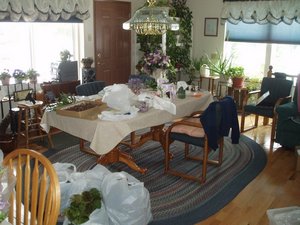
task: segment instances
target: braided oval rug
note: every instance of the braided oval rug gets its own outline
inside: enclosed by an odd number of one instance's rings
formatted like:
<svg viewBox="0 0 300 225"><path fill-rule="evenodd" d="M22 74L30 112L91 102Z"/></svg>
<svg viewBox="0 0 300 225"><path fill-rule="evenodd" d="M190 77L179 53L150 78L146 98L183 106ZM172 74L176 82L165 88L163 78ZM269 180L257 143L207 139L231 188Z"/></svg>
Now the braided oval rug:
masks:
<svg viewBox="0 0 300 225"><path fill-rule="evenodd" d="M145 176L132 170L124 164L120 163L115 163L106 167L112 172L119 171L126 171L141 181L150 192L151 205L153 220L149 225L193 224L205 219L220 210L228 203L252 180L262 171L266 164L267 158L263 149L257 143L245 136L241 135L239 144L233 145L230 138L225 139L223 162L221 166L217 167L212 165L208 165L207 179L205 183L201 184L164 173L164 153L160 144L156 142L151 141L136 149L132 150L124 146L119 146L122 150L131 154L139 166L149 169ZM96 164L97 157L81 152L77 144L60 150L50 149L46 154L52 163L59 162L67 162L75 164L78 171L84 171L93 168ZM192 174L197 175L201 175L201 162L197 161L183 160L183 144L175 141L171 146L171 152L175 155L171 163L171 168L179 170L185 170ZM201 155L201 148L191 146L191 150L192 154ZM217 157L219 151L212 151L208 157L212 159Z"/></svg>

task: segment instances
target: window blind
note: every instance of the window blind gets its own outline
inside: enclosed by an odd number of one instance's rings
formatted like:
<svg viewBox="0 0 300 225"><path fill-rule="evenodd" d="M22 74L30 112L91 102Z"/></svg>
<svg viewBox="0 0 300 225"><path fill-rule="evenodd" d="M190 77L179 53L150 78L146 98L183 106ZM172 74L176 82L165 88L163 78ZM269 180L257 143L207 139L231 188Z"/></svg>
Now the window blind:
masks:
<svg viewBox="0 0 300 225"><path fill-rule="evenodd" d="M295 22L290 25L286 24L282 22L276 25L268 23L269 24L256 24L258 23L250 24L240 22L237 24L232 24L227 22L226 25L226 41L245 42L271 43L295 44L300 44L300 24Z"/></svg>

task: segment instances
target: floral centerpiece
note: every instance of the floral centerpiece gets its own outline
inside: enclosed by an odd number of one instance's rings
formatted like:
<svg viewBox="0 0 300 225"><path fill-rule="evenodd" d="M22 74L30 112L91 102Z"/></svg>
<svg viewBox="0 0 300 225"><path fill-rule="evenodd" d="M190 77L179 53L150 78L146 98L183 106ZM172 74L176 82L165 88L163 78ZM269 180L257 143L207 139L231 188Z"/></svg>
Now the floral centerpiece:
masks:
<svg viewBox="0 0 300 225"><path fill-rule="evenodd" d="M155 50L154 52L146 53L140 61L141 71L152 76L156 79L160 78L162 76L166 75L166 70L170 69L172 66L171 62L170 57L166 55L160 50Z"/></svg>

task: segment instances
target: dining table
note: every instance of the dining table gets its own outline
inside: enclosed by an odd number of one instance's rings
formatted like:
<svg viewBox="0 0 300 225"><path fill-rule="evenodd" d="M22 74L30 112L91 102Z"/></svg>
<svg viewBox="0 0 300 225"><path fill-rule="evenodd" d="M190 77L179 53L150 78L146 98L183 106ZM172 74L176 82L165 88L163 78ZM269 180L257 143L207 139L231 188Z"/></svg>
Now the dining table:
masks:
<svg viewBox="0 0 300 225"><path fill-rule="evenodd" d="M196 111L204 111L213 100L213 97L211 93L207 91L202 91L196 94L192 93L187 94L185 99L174 98L171 103L175 106L175 112L171 113L165 110L154 108L149 108L149 110L145 112L138 112L136 116L132 118L118 121L106 121L98 118L93 120L60 115L55 111L45 111L40 124L47 133L53 127L77 137L80 138L80 150L99 156L97 161L103 165L115 162L122 162L126 164L131 168L143 174L147 172L147 168L142 168L136 164L132 156L120 150L119 145L122 144L128 145L130 148L134 149L150 140L159 141L164 146L164 126L173 121L187 116ZM136 131L140 131L146 128L151 128L141 135L136 135Z"/></svg>

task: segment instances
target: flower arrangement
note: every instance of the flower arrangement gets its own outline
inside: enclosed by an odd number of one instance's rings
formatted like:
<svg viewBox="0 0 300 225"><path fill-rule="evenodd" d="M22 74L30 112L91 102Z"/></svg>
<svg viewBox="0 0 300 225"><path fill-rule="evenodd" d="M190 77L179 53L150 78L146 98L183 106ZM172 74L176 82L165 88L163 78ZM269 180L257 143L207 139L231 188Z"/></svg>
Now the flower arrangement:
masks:
<svg viewBox="0 0 300 225"><path fill-rule="evenodd" d="M158 69L162 69L165 70L171 67L171 64L170 57L166 55L160 50L155 50L154 52L146 53L145 54L141 60L140 62L141 66L141 71L146 73L148 74L152 74L154 70Z"/></svg>
<svg viewBox="0 0 300 225"><path fill-rule="evenodd" d="M14 74L12 74L16 81L20 83L21 82L24 80L26 80L28 78L26 73L19 69L15 69L13 73Z"/></svg>

